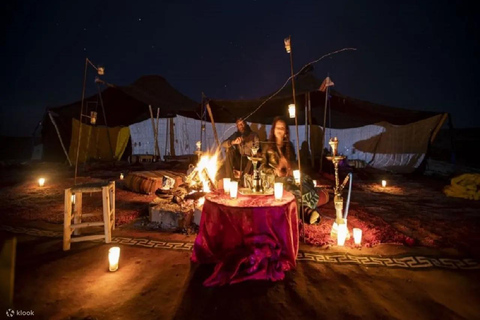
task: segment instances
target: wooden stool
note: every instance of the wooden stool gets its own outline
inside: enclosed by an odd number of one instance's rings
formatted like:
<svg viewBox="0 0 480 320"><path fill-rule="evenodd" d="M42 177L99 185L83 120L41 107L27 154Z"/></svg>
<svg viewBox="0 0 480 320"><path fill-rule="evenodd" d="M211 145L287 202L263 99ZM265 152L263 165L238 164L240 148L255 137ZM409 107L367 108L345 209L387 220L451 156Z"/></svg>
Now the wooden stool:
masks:
<svg viewBox="0 0 480 320"><path fill-rule="evenodd" d="M115 181L111 181L107 183L92 183L75 186L71 188L65 189L64 226L63 251L70 250L71 242L77 242L101 239L105 239L105 243L111 243L112 232L115 228ZM98 213L82 214L82 193L102 192L103 213ZM104 225L104 234L99 234L80 236L80 229L88 227L99 227ZM82 217L103 216L103 221L93 222L82 222ZM75 195L75 201L72 203L72 195ZM77 236L72 238L72 233ZM72 217L74 221L72 225Z"/></svg>

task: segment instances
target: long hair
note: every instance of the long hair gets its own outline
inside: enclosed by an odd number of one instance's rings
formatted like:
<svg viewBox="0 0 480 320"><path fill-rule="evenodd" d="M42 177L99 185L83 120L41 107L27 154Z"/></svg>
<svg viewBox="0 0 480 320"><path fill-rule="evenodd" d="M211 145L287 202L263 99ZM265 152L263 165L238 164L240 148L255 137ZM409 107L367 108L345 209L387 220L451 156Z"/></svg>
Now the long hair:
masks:
<svg viewBox="0 0 480 320"><path fill-rule="evenodd" d="M271 129L270 130L268 140L270 142L267 149L276 150L276 142L274 132L276 124L280 121L284 122L285 126L285 136L283 141L284 143L283 147L285 148L285 155L287 159L288 160L292 159L292 152L289 139L290 136L289 127L286 120L282 117L278 116L274 118Z"/></svg>

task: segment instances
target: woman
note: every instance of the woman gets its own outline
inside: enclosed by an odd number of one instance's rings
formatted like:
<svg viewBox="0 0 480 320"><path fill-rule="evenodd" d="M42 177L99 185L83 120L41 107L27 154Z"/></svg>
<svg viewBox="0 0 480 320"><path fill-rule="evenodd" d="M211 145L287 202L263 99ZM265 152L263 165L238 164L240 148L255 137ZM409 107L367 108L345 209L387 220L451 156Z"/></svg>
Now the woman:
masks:
<svg viewBox="0 0 480 320"><path fill-rule="evenodd" d="M286 189L294 194L298 202L300 199L300 190L293 178L293 170L296 166L295 152L292 143L289 139L289 128L285 120L281 117L276 117L272 124L268 139L268 144L263 150L262 154L263 158L262 165L260 169L265 175L275 175L275 180L283 182ZM302 178L302 200L306 221L309 221L311 224L320 222L320 215L315 211L319 197L315 190L312 179L303 173Z"/></svg>

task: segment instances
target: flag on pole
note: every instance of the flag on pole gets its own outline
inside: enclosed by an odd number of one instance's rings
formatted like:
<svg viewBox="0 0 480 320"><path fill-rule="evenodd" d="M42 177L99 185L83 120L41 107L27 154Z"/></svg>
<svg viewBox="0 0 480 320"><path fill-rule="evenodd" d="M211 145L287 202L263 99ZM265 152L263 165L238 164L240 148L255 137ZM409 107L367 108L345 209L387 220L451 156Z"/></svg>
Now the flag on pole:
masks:
<svg viewBox="0 0 480 320"><path fill-rule="evenodd" d="M322 83L319 89L320 91L325 92L327 88L327 87L334 86L334 82L327 76L323 82Z"/></svg>
<svg viewBox="0 0 480 320"><path fill-rule="evenodd" d="M285 37L284 41L286 52L289 53L291 52L291 41L290 43L291 38L290 36L286 38Z"/></svg>

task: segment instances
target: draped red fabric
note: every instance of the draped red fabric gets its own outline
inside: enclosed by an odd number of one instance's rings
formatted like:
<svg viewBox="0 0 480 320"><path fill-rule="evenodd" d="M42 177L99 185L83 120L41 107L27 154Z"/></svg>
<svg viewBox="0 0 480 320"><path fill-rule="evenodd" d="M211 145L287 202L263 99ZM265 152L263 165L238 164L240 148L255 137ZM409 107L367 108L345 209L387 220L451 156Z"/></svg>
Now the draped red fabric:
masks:
<svg viewBox="0 0 480 320"><path fill-rule="evenodd" d="M249 196L241 195L236 199L232 199L221 191L206 196L201 218L199 232L195 240L191 261L199 263L216 263L214 273L204 282L204 286L213 286L231 284L247 280L267 280L276 281L284 279L285 272L295 267L299 243L299 238L296 201L291 193L285 191L282 200L275 200L273 195Z"/></svg>

